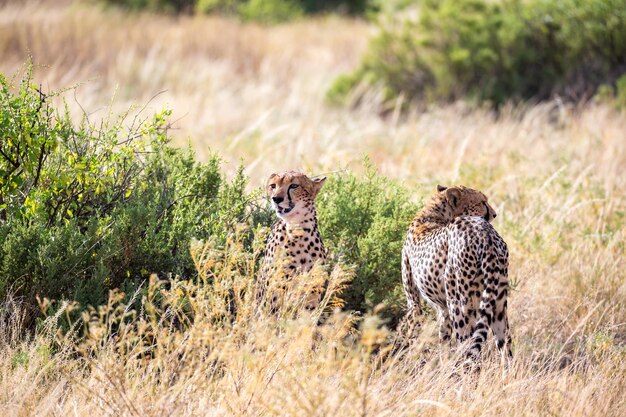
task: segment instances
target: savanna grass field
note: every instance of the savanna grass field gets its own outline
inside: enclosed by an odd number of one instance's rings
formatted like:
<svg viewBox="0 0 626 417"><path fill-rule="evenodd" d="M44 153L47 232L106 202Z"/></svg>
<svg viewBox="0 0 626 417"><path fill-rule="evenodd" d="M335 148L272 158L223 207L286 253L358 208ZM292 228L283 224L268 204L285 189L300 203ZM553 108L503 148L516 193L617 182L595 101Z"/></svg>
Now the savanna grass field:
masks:
<svg viewBox="0 0 626 417"><path fill-rule="evenodd" d="M625 416L626 408L626 111L619 101L619 76L626 71L626 54L619 56L601 95L584 91L572 100L565 87L546 97L476 103L469 89L416 93L417 97L443 95L427 104L410 100L410 89L390 92L381 83L360 83L338 103L328 93L338 78L372 62L370 43L382 30L374 17L331 11L268 23L235 14L120 8L115 1L0 1L0 69L2 80L0 220L0 415L14 416ZM499 215L492 223L509 247L509 317L513 339L513 361L503 368L490 335L479 373L459 374L457 349L439 342L435 315L427 307L410 346L397 347L396 324L404 309L399 256L410 220L439 185L461 184L483 191ZM269 174L292 169L329 178L317 199L320 228L331 262L287 283L277 274L272 285L285 287L283 308L277 313L259 303L254 294L267 231L275 218L262 189ZM302 309L307 295L328 282L321 305L311 313ZM622 1L597 2L617 16L616 33L625 36ZM386 13L420 14L420 8Z"/></svg>

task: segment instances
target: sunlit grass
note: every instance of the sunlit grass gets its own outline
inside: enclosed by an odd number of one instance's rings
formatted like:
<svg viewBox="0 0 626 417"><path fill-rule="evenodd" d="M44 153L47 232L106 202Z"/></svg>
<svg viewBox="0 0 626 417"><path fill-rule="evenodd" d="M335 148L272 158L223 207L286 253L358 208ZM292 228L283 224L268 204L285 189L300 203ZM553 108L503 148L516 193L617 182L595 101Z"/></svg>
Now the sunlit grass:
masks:
<svg viewBox="0 0 626 417"><path fill-rule="evenodd" d="M203 158L209 147L227 158L233 173L241 157L254 186L261 184L267 173L299 167L313 173L360 168L364 154L385 175L401 179L418 201L433 191L436 184L464 184L484 191L499 214L494 224L511 249L510 315L515 357L511 368L504 373L490 348L479 376L454 378L455 351L439 345L432 317L426 317L419 337L410 350L391 354L385 344L394 337L373 315L360 322L347 313L333 312L323 326L317 326L317 317L299 313L298 295L307 285L292 290L288 311L278 318L247 297L254 285L254 256L243 252L234 237L231 246L196 252L199 274L210 286L181 282L169 289L163 301L150 300L148 289L136 296L150 302L134 312L113 297L111 306L92 311L87 330L80 322L73 333L58 333L54 318L29 337L22 335L20 304L3 303L0 324L0 408L8 415L315 415L448 416L510 415L617 416L626 415L626 190L626 114L593 102L575 109L556 102L505 109L499 114L461 104L379 117L376 91L355 109L329 107L324 100L325 89L336 75L356 65L370 29L364 22L330 18L267 28L216 17L174 18L130 14L62 2L11 3L0 8L0 71L11 74L31 54L42 67L36 77L54 89L85 81L68 105L97 119L116 90L114 109L125 110L131 102L142 105L161 90L168 90L148 104L154 111L167 104L173 109L178 128L173 132L180 145L189 140ZM351 275L340 269L334 275L339 289Z"/></svg>

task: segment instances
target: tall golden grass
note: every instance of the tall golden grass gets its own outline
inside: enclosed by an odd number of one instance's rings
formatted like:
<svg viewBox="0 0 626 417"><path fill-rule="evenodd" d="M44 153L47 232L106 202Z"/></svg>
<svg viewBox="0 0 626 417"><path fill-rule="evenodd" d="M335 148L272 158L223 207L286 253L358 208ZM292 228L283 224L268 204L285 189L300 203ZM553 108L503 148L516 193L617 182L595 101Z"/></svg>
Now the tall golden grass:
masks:
<svg viewBox="0 0 626 417"><path fill-rule="evenodd" d="M484 190L500 214L494 223L511 248L510 318L514 339L514 362L505 372L488 351L480 375L454 377L455 351L434 341L433 319L427 318L414 345L404 352L389 352L385 343L393 337L372 314L353 330L354 317L333 312L324 326L315 326L316 316L297 315L297 300L291 312L278 318L243 297L234 319L225 313L232 288L249 288L254 274L250 257L239 250L236 237L226 249L196 253L200 278L210 272L219 279L209 289L182 282L173 288L166 304L135 313L118 301L93 312L86 330L60 334L51 317L34 337L20 337L20 305L9 301L3 305L0 335L0 408L7 415L280 415L483 416L502 415L626 416L626 173L626 115L606 105L592 103L573 108L558 102L506 108L499 114L459 104L379 117L379 98L374 90L355 110L327 106L323 93L335 75L356 65L372 29L363 22L334 18L313 19L270 28L216 17L168 17L145 14L130 15L89 5L60 2L9 2L0 9L0 71L11 74L31 55L36 63L50 66L39 70L37 77L50 89L83 83L67 100L75 114L104 115L114 92L113 110L123 111L132 103L142 105L163 90L148 106L156 110L167 104L180 119L174 132L178 144L191 143L202 159L210 149L226 157L230 171L242 160L255 186L269 173L291 167L318 173L359 167L357 162L367 154L383 174L399 178L420 197L431 192L436 183L460 183ZM336 271L338 287L350 273ZM123 326L112 325L126 313Z"/></svg>

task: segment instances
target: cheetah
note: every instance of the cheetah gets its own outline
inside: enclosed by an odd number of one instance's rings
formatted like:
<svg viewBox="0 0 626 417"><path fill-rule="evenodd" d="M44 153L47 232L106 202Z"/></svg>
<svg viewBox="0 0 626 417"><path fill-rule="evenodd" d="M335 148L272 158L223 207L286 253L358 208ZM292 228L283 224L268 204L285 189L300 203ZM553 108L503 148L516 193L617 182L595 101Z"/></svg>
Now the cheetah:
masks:
<svg viewBox="0 0 626 417"><path fill-rule="evenodd" d="M417 214L409 228L402 252L402 280L408 308L407 320L419 313L420 299L424 299L437 313L439 324L439 336L442 341L451 341L451 333L459 343L471 340L466 354L468 362L476 362L479 358L481 349L487 337L489 327L494 334L497 348L503 362L508 362L512 356L510 334L507 314L508 272L508 250L506 244L490 223L496 216L496 212L489 204L486 197L482 192L462 186L446 187L439 185L435 194L422 211Z"/></svg>
<svg viewBox="0 0 626 417"><path fill-rule="evenodd" d="M275 265L276 257L279 253L287 257L284 272L287 277L310 271L316 263L324 264L327 256L318 227L315 205L315 199L327 178L321 177L311 179L302 173L294 171L271 174L266 184L266 191L271 200L271 204L277 215L278 219L273 226L266 245L261 275L261 282L265 287L270 271ZM316 300L310 300L306 309L315 308Z"/></svg>

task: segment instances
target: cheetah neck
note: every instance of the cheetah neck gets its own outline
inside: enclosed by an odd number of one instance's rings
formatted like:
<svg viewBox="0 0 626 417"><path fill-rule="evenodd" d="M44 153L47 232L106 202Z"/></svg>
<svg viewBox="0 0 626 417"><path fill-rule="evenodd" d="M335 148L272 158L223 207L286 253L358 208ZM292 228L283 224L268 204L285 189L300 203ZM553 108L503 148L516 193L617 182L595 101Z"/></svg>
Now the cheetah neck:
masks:
<svg viewBox="0 0 626 417"><path fill-rule="evenodd" d="M450 207L440 198L434 198L422 211L418 213L414 219L413 224L415 227L433 229L447 225L454 220L454 215Z"/></svg>
<svg viewBox="0 0 626 417"><path fill-rule="evenodd" d="M284 222L286 231L289 236L294 237L302 236L309 233L317 228L317 222L316 211L314 207L312 207L301 215L287 218L283 218L282 221Z"/></svg>

